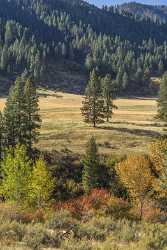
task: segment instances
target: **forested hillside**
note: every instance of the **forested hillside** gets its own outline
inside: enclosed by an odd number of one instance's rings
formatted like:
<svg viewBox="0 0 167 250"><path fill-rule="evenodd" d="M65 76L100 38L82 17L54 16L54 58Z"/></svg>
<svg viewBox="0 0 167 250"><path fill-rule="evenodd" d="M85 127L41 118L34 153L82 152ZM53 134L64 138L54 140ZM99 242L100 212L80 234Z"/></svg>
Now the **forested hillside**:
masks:
<svg viewBox="0 0 167 250"><path fill-rule="evenodd" d="M131 14L137 19L144 20L142 19L149 20L149 18L152 22L157 23L166 23L167 21L167 6L152 6L144 4L136 3L137 2L133 2L129 3L126 3L119 6L117 8L120 14Z"/></svg>
<svg viewBox="0 0 167 250"><path fill-rule="evenodd" d="M14 79L18 74L31 75L42 85L76 92L80 92L84 90L89 71L95 68L99 75L104 76L109 72L114 80L120 94L151 94L155 91L152 86L150 78L153 76L161 76L163 72L167 69L167 25L152 22L149 20L137 20L131 16L124 15L119 13L112 8L99 9L83 1L77 0L8 0L0 0L0 62L0 88L2 92L8 89L9 85L9 80Z"/></svg>

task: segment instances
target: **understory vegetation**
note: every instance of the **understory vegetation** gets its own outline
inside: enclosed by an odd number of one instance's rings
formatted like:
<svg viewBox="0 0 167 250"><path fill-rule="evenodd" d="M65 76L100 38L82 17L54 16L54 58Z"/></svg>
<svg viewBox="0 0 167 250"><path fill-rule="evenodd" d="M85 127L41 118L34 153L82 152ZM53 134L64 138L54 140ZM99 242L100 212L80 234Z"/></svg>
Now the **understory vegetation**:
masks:
<svg viewBox="0 0 167 250"><path fill-rule="evenodd" d="M130 219L124 218L128 213L127 204L120 200L116 200L116 205L121 207L118 212L110 205L115 200L111 197L109 195L106 201L101 197L101 208L92 203L88 211L83 213L78 219L77 215L62 208L61 211L52 210L52 214L47 211L25 212L21 212L13 207L0 207L1 214L0 237L0 243L1 249L48 249L55 249L70 250L74 249L79 250L109 250L116 249L120 250L125 249L136 249L140 250L149 249L166 249L167 244L166 239L166 224L155 223L155 221L146 221L141 222L133 219L132 214ZM3 210L11 210L10 214L3 214ZM100 195L104 195L103 191ZM120 210L122 210L122 218L121 214ZM87 196L85 199L89 199Z"/></svg>
<svg viewBox="0 0 167 250"><path fill-rule="evenodd" d="M167 202L166 198L167 192L167 141L166 136L159 137L148 145L147 153L132 152L127 154L118 155L110 154L102 154L99 149L99 145L95 136L90 136L83 154L74 153L66 148L60 152L36 148L42 122L39 110L39 100L35 84L31 78L19 77L11 88L3 111L0 117L0 167L0 200L0 249L47 249L78 250L108 250L112 249L165 250L167 246L166 236L167 210ZM113 95L112 80L109 75L103 79L97 76L95 71L92 71L81 111L86 118L85 122L97 127L99 123L105 123L112 119L115 95ZM165 73L161 83L158 104L158 111L157 118L165 122L167 117L166 96L167 77Z"/></svg>

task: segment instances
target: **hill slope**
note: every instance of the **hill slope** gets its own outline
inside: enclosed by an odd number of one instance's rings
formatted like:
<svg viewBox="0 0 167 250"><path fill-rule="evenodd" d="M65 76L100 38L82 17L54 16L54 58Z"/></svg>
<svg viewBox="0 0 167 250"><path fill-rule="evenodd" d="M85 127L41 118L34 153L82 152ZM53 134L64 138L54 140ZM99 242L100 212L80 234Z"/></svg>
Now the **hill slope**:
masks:
<svg viewBox="0 0 167 250"><path fill-rule="evenodd" d="M127 13L131 13L133 15L137 17L135 18L145 19L149 19L155 23L166 23L167 21L167 6L152 6L144 4L136 3L137 2L132 2L130 3L126 3L119 6L118 9Z"/></svg>
<svg viewBox="0 0 167 250"><path fill-rule="evenodd" d="M9 85L9 80L14 79L18 74L31 75L41 84L47 86L77 92L83 91L89 71L95 68L102 77L109 72L114 78L118 88L121 93L150 93L150 77L161 75L163 71L167 68L167 46L165 41L167 40L167 25L154 24L145 20L139 21L125 15L121 15L113 10L101 9L80 0L0 0L0 22L1 26L0 33L0 88L2 92L7 89Z"/></svg>

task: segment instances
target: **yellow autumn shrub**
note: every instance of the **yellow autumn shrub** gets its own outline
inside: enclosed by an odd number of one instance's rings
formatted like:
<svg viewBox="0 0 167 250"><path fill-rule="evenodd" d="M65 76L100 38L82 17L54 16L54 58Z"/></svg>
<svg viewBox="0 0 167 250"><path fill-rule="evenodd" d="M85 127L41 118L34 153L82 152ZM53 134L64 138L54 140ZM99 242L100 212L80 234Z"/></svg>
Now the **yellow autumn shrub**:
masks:
<svg viewBox="0 0 167 250"><path fill-rule="evenodd" d="M154 190L156 191L157 197L166 197L167 195L167 190L163 188L163 181L165 173L165 154L167 154L167 139L160 139L152 143L151 144L149 147L149 156L152 163L152 169L155 176L153 184Z"/></svg>
<svg viewBox="0 0 167 250"><path fill-rule="evenodd" d="M152 185L154 177L152 176L151 167L151 163L149 159L149 158L144 155L136 154L129 154L126 159L119 163L117 170L117 174L118 174L120 179L123 184L127 189L130 197L133 202L140 204L140 219L141 217L142 219L144 202L149 193L152 189Z"/></svg>

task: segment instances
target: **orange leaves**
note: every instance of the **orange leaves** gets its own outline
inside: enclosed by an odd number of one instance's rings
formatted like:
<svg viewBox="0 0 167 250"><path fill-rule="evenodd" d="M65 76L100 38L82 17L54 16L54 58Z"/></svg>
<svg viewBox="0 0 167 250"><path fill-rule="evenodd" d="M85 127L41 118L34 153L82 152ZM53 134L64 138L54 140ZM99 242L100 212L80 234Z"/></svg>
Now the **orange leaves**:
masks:
<svg viewBox="0 0 167 250"><path fill-rule="evenodd" d="M63 203L59 203L55 205L55 209L58 210L63 209L68 210L74 214L77 215L82 215L87 212L88 212L93 209L97 209L101 208L106 205L110 198L110 195L108 191L104 189L94 189L87 195L85 195L68 201Z"/></svg>

